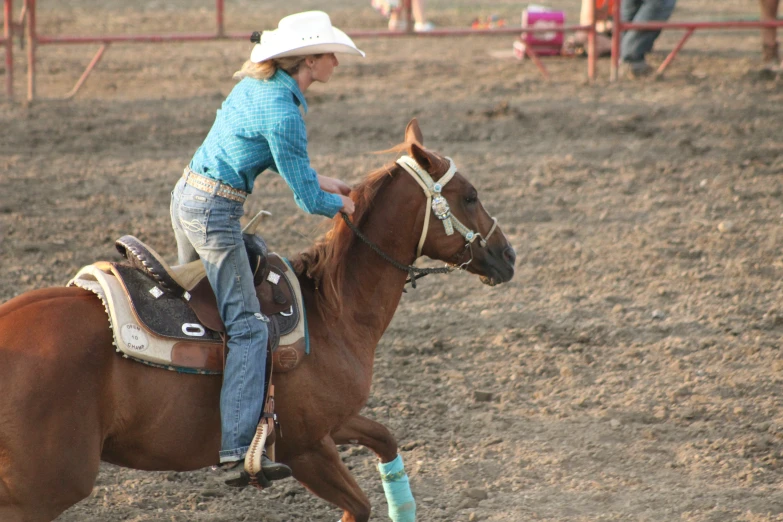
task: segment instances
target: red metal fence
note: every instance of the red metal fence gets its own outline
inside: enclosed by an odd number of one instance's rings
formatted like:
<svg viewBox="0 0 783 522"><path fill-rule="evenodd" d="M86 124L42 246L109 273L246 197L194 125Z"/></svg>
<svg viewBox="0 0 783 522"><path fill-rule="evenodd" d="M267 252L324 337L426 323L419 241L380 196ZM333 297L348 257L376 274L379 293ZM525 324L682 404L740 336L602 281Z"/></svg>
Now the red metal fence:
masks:
<svg viewBox="0 0 783 522"><path fill-rule="evenodd" d="M108 47L115 42L140 42L149 43L249 39L250 34L226 32L224 26L224 8L225 0L216 0L216 31L207 33L141 34L72 36L68 35L50 36L38 34L36 20L36 0L22 0L23 5L20 23L13 23L13 0L4 0L4 37L2 41L6 52L6 91L9 98L13 98L13 41L15 36L24 36L27 43L27 100L32 101L36 94L36 49L42 45L71 44L100 44L100 47L74 87L65 97L69 98L76 94L103 56ZM428 32L414 33L411 21L406 31L370 30L345 31L353 38L405 37L413 35L431 37L462 36L510 34L519 35L532 32L550 32L552 28L537 28L503 27L488 29L438 29ZM572 25L560 28L564 31L585 30L590 36L589 41L594 43L595 25ZM531 48L526 51L544 76L548 78L548 73ZM407 21L412 20L410 0L404 0L404 16ZM594 77L594 60L590 60L589 71L590 78Z"/></svg>
<svg viewBox="0 0 783 522"><path fill-rule="evenodd" d="M15 27L12 19L13 9L12 0L5 0L4 7L4 27L2 43L5 50L6 91L9 98L13 97L13 36Z"/></svg>
<svg viewBox="0 0 783 522"><path fill-rule="evenodd" d="M73 44L100 44L100 47L75 85L64 97L69 98L75 95L99 62L110 45L115 42L139 42L152 43L248 39L250 34L240 33L226 33L224 25L224 0L216 0L216 28L214 32L200 33L148 34L70 36L66 35L54 36L38 35L36 20L36 0L23 0L19 23L13 20L13 0L4 0L4 27L2 43L5 49L6 79L6 90L8 98L14 98L14 73L13 46L15 36L25 37L27 45L27 101L33 101L36 93L36 49L42 45ZM662 73L675 57L696 29L758 29L764 27L783 27L783 20L759 21L627 23L620 22L620 1L614 3L611 65L610 80L617 80L620 55L620 36L622 31L633 29L683 29L687 32L658 69L658 74ZM404 0L404 16L409 22L407 31L350 31L346 31L352 38L380 38L411 36L422 37L444 37L484 35L513 34L521 38L527 33L552 32L552 27L503 27L487 29L437 29L429 32L413 33L413 27L410 0ZM558 28L566 32L585 31L588 37L587 54L587 73L590 80L595 78L596 55L595 50L596 26L594 19L595 1L589 18L594 21L586 25L569 25ZM529 45L524 50L545 78L549 78L546 68Z"/></svg>

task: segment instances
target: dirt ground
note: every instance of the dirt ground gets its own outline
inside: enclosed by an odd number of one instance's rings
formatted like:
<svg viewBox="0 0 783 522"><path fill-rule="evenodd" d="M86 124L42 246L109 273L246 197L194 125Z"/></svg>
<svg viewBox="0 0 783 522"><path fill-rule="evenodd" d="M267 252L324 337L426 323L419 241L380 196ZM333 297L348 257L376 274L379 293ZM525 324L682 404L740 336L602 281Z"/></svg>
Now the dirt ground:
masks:
<svg viewBox="0 0 783 522"><path fill-rule="evenodd" d="M363 413L389 426L400 442L422 521L783 521L783 320L781 243L783 239L783 80L760 74L760 39L757 31L696 33L662 80L608 82L608 60L599 64L599 81L588 85L584 59L548 59L552 82L544 82L532 65L509 56L513 37L356 40L368 58L344 58L331 83L310 88L307 118L312 162L319 172L355 182L389 159L368 154L397 144L410 117L419 118L428 147L453 157L518 251L517 275L511 283L490 289L469 275L431 276L406 295L379 348L372 394ZM173 259L174 249L168 214L168 193L206 133L251 45L243 41L160 45L113 45L75 100L59 101L75 82L97 46L53 46L40 49L38 103L0 102L0 301L31 289L63 284L84 264L117 257L112 242L130 232ZM92 495L60 516L58 522L173 521L333 521L341 513L290 480L262 493L224 489L209 470L190 473L146 473L104 465ZM121 0L39 1L39 29L44 35L212 30L212 2L149 1L130 7ZM264 174L248 204L249 213L265 207L275 215L266 240L279 253L295 255L324 231L325 220L299 212L281 178ZM474 17L497 14L516 24L523 5L510 1L430 0L429 13L438 26L467 26ZM226 23L230 31L270 28L283 14L324 5L311 0L254 3L228 1ZM363 448L343 447L343 457L374 504L373 520L388 520L375 457ZM758 18L756 2L680 0L674 19ZM383 28L386 22L363 1L329 1L334 24L344 28ZM658 65L682 33L663 33L651 62ZM549 1L575 21L578 1ZM24 56L17 50L17 93L24 94Z"/></svg>

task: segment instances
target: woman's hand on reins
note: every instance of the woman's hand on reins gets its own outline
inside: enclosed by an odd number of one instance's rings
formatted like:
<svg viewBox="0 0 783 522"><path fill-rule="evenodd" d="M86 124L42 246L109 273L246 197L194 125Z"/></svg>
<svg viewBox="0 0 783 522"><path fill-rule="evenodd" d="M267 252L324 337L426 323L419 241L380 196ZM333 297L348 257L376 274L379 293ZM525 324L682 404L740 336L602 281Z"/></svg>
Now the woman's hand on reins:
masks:
<svg viewBox="0 0 783 522"><path fill-rule="evenodd" d="M343 205L340 211L348 215L352 215L355 209L354 203L350 197L342 195L340 195L341 200L342 198Z"/></svg>
<svg viewBox="0 0 783 522"><path fill-rule="evenodd" d="M317 175L320 188L326 192L343 196L347 196L351 193L351 188L341 180L320 175Z"/></svg>

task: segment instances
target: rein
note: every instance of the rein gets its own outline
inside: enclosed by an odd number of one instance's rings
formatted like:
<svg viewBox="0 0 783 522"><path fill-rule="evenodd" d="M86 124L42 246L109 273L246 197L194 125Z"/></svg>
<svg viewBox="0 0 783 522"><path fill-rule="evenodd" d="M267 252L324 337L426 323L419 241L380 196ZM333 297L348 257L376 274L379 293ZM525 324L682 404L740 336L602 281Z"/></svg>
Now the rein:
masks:
<svg viewBox="0 0 783 522"><path fill-rule="evenodd" d="M438 273L449 273L457 269L452 266L447 266L440 268L422 268L411 265L406 265L397 261L384 252L358 229L349 218L347 214L341 212L343 219L351 231L381 257L395 267L409 274L409 279L405 282L411 284L412 288L416 289L416 280L429 274Z"/></svg>
<svg viewBox="0 0 783 522"><path fill-rule="evenodd" d="M493 217L493 225L485 238L479 233L474 232L461 223L451 212L448 202L441 194L443 188L453 177L456 172L457 168L452 159L448 158L450 166L446 173L436 183L428 172L424 169L412 158L408 156L403 156L395 162L412 176L424 191L427 201L425 219L422 234L418 243L416 254L416 260L420 257L429 228L431 212L442 222L447 235L452 235L456 229L466 240L465 247L461 254L469 250L471 255L469 260L458 265L447 265L441 268L421 268L401 263L384 252L358 229L345 213L341 213L344 221L352 232L382 258L397 268L408 273L409 277L405 284L411 283L412 288L416 289L416 280L429 274L438 273L449 273L455 270L464 270L473 260L473 244L476 239L480 239L479 244L482 248L486 247L488 240L497 228L497 219Z"/></svg>

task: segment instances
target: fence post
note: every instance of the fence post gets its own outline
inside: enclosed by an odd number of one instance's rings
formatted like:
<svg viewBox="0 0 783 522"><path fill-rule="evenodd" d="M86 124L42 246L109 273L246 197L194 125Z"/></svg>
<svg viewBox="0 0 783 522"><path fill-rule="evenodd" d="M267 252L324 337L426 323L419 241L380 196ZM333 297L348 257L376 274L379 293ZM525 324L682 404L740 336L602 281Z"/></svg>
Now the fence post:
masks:
<svg viewBox="0 0 783 522"><path fill-rule="evenodd" d="M225 35L224 20L224 0L216 0L216 7L217 37L222 39Z"/></svg>
<svg viewBox="0 0 783 522"><path fill-rule="evenodd" d="M587 37L588 72L588 77L590 81L593 81L595 77L596 61L596 6L597 0L590 0L588 3L588 21L590 28ZM580 25L583 23L580 19Z"/></svg>
<svg viewBox="0 0 783 522"><path fill-rule="evenodd" d="M24 0L26 7L26 22L27 45L27 60L28 58L27 71L28 82L27 99L29 103L34 100L36 89L36 79L35 75L36 67L36 49L37 45L36 20L36 5L35 0Z"/></svg>
<svg viewBox="0 0 783 522"><path fill-rule="evenodd" d="M621 16L620 0L615 0L612 11L613 21L613 25L611 47L611 56L610 81L616 81L618 77L620 46L621 33L623 29L623 23Z"/></svg>
<svg viewBox="0 0 783 522"><path fill-rule="evenodd" d="M8 99L13 99L13 65L13 19L12 21L13 11L12 0L5 0L4 5L4 33L5 55L6 77L6 91Z"/></svg>

